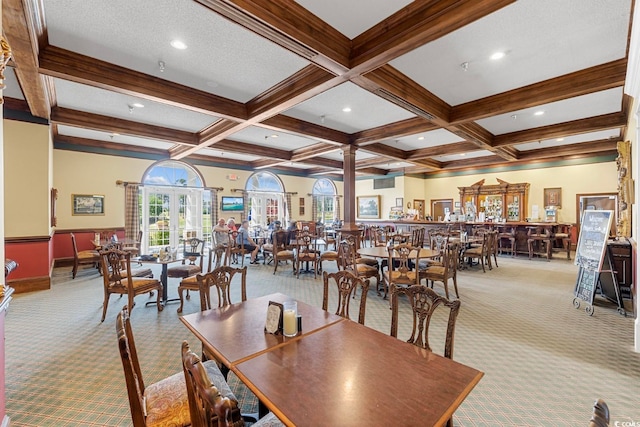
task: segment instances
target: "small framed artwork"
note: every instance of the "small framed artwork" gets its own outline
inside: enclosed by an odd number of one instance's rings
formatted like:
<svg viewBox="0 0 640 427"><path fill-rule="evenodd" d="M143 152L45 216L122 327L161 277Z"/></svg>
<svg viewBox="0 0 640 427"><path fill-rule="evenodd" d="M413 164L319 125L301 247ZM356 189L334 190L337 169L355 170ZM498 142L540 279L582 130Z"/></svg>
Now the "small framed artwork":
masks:
<svg viewBox="0 0 640 427"><path fill-rule="evenodd" d="M104 195L88 195L72 194L72 215L105 215Z"/></svg>
<svg viewBox="0 0 640 427"><path fill-rule="evenodd" d="M544 188L544 206L554 206L561 209L561 188Z"/></svg>
<svg viewBox="0 0 640 427"><path fill-rule="evenodd" d="M403 198L396 198L395 206L398 207L403 207Z"/></svg>
<svg viewBox="0 0 640 427"><path fill-rule="evenodd" d="M305 208L304 206L300 206L299 209L299 214L300 216L304 216L305 214Z"/></svg>
<svg viewBox="0 0 640 427"><path fill-rule="evenodd" d="M454 207L457 208L461 208L461 202L457 201L455 202L454 203Z"/></svg>
<svg viewBox="0 0 640 427"><path fill-rule="evenodd" d="M363 196L357 197L357 217L362 218L369 218L376 219L380 218L380 201L381 197L379 195L375 196Z"/></svg>
<svg viewBox="0 0 640 427"><path fill-rule="evenodd" d="M300 197L299 200L299 205L301 206L305 206L305 199L304 197Z"/></svg>

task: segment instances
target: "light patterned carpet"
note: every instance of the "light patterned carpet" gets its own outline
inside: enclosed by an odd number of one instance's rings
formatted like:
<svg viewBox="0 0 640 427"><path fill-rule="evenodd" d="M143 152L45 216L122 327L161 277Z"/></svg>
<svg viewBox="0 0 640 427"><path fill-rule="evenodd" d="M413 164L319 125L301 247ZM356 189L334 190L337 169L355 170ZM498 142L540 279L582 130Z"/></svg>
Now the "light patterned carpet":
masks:
<svg viewBox="0 0 640 427"><path fill-rule="evenodd" d="M461 426L587 426L596 397L606 399L612 413L612 426L616 421L640 424L640 354L633 352L633 319L621 317L609 303L598 297L593 317L571 307L577 268L558 253L552 262L499 257L499 268L483 273L477 268L459 272L459 286L462 305L456 329L454 359L483 371L485 375L454 415L455 424ZM105 323L100 323L103 295L101 277L92 269L82 270L74 281L70 279L70 268L55 269L52 290L15 296L9 308L6 324L6 366L7 410L13 426L125 426L131 424L122 367L116 343L115 317L126 300L112 296ZM180 370L180 344L185 338L196 348L199 344L178 319L176 304L168 305L163 312L144 305L148 297L140 296L131 316L145 382L152 383ZM311 275L292 277L290 266L280 267L277 276L272 275L272 266L248 265L248 298L279 291L316 306L322 306L322 282ZM370 290L367 305L366 325L389 334L390 312L387 303ZM195 312L199 304L197 296L186 304L185 313ZM177 279L169 279L169 297L176 296ZM243 386L230 378L239 396L246 396ZM247 395L244 409L250 411L256 400ZM344 425L358 425L358 420L345 420ZM442 329L436 326L434 341ZM157 278L161 269L153 266Z"/></svg>

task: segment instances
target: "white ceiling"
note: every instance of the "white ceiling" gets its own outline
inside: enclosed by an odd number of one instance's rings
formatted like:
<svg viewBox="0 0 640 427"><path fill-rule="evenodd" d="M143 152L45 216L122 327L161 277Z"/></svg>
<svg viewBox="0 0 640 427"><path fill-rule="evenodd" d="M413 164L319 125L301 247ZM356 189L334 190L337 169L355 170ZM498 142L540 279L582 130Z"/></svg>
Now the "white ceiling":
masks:
<svg viewBox="0 0 640 427"><path fill-rule="evenodd" d="M152 76L242 103L254 99L309 65L309 61L234 23L192 0L42 0L49 44ZM455 106L625 57L629 30L631 0L520 0L491 14L391 60L389 64L449 105ZM293 151L318 144L320 138L304 135L305 129L314 125L350 135L417 117L413 113L347 81L282 111L283 116L304 121L297 133L276 130L255 123L225 137L225 144L234 147L229 141ZM215 114L196 113L166 101L145 99L54 77L56 106L155 126L196 133L214 124L220 118ZM497 135L622 111L622 87L611 89L530 108L518 109L478 120L476 124ZM412 2L405 0L299 0L298 3L351 40ZM405 152L463 142L463 138L444 128L381 139L379 143ZM166 150L174 146L174 142L60 125L58 131L60 135ZM517 145L515 149L524 151L619 137L619 129L613 129L566 136L562 142L555 139ZM259 152L249 155L238 150L213 147L196 150L197 155L248 162L263 160ZM380 169L395 170L414 167L412 163L369 152L366 145L356 152L356 161L380 157ZM492 152L478 148L463 155L456 154L433 157L437 161L450 162L466 158L494 156ZM5 97L24 99L12 69L6 72ZM337 143L333 152L319 154L319 159L343 160ZM281 165L302 169L314 168L313 164L281 161ZM180 39L189 47L178 51L169 45L173 39ZM499 50L507 53L501 60L491 60L488 56ZM136 102L144 103L144 108L128 108ZM537 110L544 110L544 116L532 115ZM160 70L159 61L164 62L164 71Z"/></svg>

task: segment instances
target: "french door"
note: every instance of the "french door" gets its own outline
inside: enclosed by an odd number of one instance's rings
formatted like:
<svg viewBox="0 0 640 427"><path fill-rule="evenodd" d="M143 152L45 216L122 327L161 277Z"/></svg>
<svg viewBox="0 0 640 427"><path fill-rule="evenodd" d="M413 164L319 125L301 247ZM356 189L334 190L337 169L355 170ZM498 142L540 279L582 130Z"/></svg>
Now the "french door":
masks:
<svg viewBox="0 0 640 427"><path fill-rule="evenodd" d="M144 186L142 193L142 229L146 237L142 243L142 253L151 253L163 247L178 248L178 252L182 252L183 240L193 237L203 238L203 189L199 188L167 187L160 187Z"/></svg>
<svg viewBox="0 0 640 427"><path fill-rule="evenodd" d="M282 224L286 224L285 219L284 198L282 194L272 193L265 193L251 192L249 195L249 210L251 217L251 226L256 226L267 227L267 225L277 220L282 222Z"/></svg>

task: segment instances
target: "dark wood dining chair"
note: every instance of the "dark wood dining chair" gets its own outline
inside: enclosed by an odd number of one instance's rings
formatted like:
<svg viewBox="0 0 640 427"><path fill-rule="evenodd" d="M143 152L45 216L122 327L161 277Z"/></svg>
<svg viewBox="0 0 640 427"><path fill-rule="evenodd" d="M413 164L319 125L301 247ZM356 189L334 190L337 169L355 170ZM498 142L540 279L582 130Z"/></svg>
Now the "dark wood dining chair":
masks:
<svg viewBox="0 0 640 427"><path fill-rule="evenodd" d="M204 240L195 237L184 240L183 257L181 264L167 269L167 276L173 278L179 278L183 279L202 272L203 271Z"/></svg>
<svg viewBox="0 0 640 427"><path fill-rule="evenodd" d="M350 271L343 270L335 273L331 273L323 272L323 282L324 284L322 310L328 311L330 295L330 288L336 289L335 295L337 300L335 314L345 318L350 319L350 306L351 300L355 298L359 286L362 289L358 314L358 322L364 326L366 310L366 302L369 285L369 282L359 278Z"/></svg>
<svg viewBox="0 0 640 427"><path fill-rule="evenodd" d="M394 284L397 286L407 286L418 285L420 282L420 277L417 268L413 268L420 264L420 248L411 246L410 244L400 244L394 246L392 250L391 247L388 252L387 269L383 274L383 280L385 284L385 299L391 285Z"/></svg>
<svg viewBox="0 0 640 427"><path fill-rule="evenodd" d="M420 285L404 287L392 284L390 289L392 314L390 335L397 338L399 323L403 325L412 325L409 337L406 341L422 349L433 351L429 341L429 330L432 325L433 314L439 306L449 310L443 353L444 357L453 359L455 328L456 322L460 307L460 300L451 301L437 294L433 289ZM399 322L399 299L400 295L405 295L409 303L412 320L406 320ZM447 423L447 427L453 427L453 421L451 417Z"/></svg>
<svg viewBox="0 0 640 427"><path fill-rule="evenodd" d="M221 266L205 274L196 276L200 294L200 311L208 310L214 307L211 302L211 288L215 288L218 302L216 307L221 308L232 304L231 297L231 286L237 274L240 279L240 297L243 302L247 300L247 266L240 268L235 268L228 266Z"/></svg>
<svg viewBox="0 0 640 427"><path fill-rule="evenodd" d="M138 234L136 238L136 243L124 246L123 246L122 250L131 253L132 257L140 254L141 242L142 242L143 232L142 230L139 230Z"/></svg>
<svg viewBox="0 0 640 427"><path fill-rule="evenodd" d="M238 257L240 257L240 261L242 266L244 266L244 259L247 253L247 251L245 247L242 243L238 243L239 232L233 230L229 232L229 243L227 249L227 258L230 260L229 263L238 264Z"/></svg>
<svg viewBox="0 0 640 427"><path fill-rule="evenodd" d="M433 289L420 285L406 287L393 285L390 290L392 315L390 336L398 337L399 315L399 296L403 294L407 297L411 311L411 321L402 321L402 325L412 325L408 342L427 350L432 351L429 341L429 330L434 312L440 306L448 309L449 313L443 350L443 355L448 358L453 359L455 327L460 305L460 300L450 300L436 293Z"/></svg>
<svg viewBox="0 0 640 427"><path fill-rule="evenodd" d="M161 301L163 287L159 280L151 278L133 277L129 272L131 271L130 254L126 252L116 249L111 249L100 253L103 275L104 297L102 318L101 322L105 320L108 305L111 294L127 295L128 299L128 308L130 312L133 309L135 296L147 293L157 292L157 308L159 312L163 310L162 299Z"/></svg>
<svg viewBox="0 0 640 427"><path fill-rule="evenodd" d="M134 427L162 426L191 426L191 420L184 374L182 370L168 377L149 385L145 384L140 366L132 328L127 307L125 306L118 314L116 321L116 330L119 350L123 367L131 415ZM232 400L237 400L214 361L203 363L208 376L222 395Z"/></svg>
<svg viewBox="0 0 640 427"><path fill-rule="evenodd" d="M274 231L273 235L273 257L274 269L273 274L275 275L276 272L280 263L281 262L292 261L292 270L295 274L295 253L289 246L289 233L285 230L282 229Z"/></svg>
<svg viewBox="0 0 640 427"><path fill-rule="evenodd" d="M376 278L376 289L379 295L381 294L379 289L381 284L380 274L378 268L358 262L362 258L356 258L355 239L351 238L342 240L339 244L339 268L342 270L350 271L359 278L366 280L367 282L372 278Z"/></svg>
<svg viewBox="0 0 640 427"><path fill-rule="evenodd" d="M597 399L593 406L593 414L590 420L588 427L609 427L610 417L609 409L607 404L601 399Z"/></svg>
<svg viewBox="0 0 640 427"><path fill-rule="evenodd" d="M459 255L459 244L448 243L443 249L438 263L426 264L422 264L418 271L420 282L425 279L433 289L434 282L442 282L444 289L446 298L449 298L448 284L449 280L453 280L454 290L457 298L459 298L457 283L457 274ZM422 269L422 266L427 267Z"/></svg>
<svg viewBox="0 0 640 427"><path fill-rule="evenodd" d="M191 351L187 342L183 340L182 347L182 363L190 417L192 427L227 427L237 425L243 426L244 424L238 408L238 401L223 397L208 375L205 368L198 355ZM232 417L234 412L236 417L235 423Z"/></svg>
<svg viewBox="0 0 640 427"><path fill-rule="evenodd" d="M196 293L200 289L198 281L198 274L202 274L206 273L203 271L182 279L178 287L178 293L180 302L180 306L177 310L178 313L182 313L184 304L184 299L190 300L190 292L195 291ZM207 269L206 272L210 272L212 268L212 265L215 252L219 249L216 248L209 248L208 252L209 252ZM184 294L186 290L186 296Z"/></svg>
<svg viewBox="0 0 640 427"><path fill-rule="evenodd" d="M72 272L72 279L75 279L78 269L80 265L91 265L99 269L100 267L100 255L98 251L94 250L88 250L78 251L77 246L76 238L74 233L70 233L73 248L74 258L74 262Z"/></svg>
<svg viewBox="0 0 640 427"><path fill-rule="evenodd" d="M318 263L320 256L319 252L317 249L317 239L310 233L306 231L303 231L296 234L296 249L295 253L296 257L296 277L299 278L301 270L301 266L305 264L313 266L314 279L317 277L318 269Z"/></svg>

